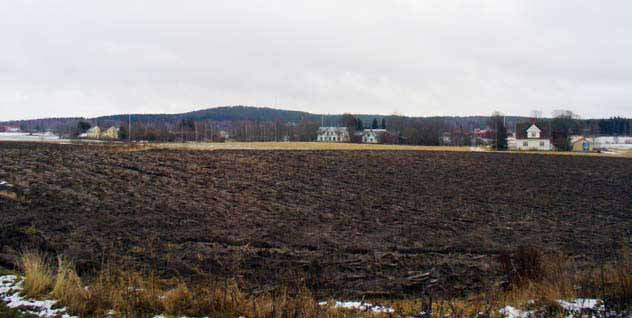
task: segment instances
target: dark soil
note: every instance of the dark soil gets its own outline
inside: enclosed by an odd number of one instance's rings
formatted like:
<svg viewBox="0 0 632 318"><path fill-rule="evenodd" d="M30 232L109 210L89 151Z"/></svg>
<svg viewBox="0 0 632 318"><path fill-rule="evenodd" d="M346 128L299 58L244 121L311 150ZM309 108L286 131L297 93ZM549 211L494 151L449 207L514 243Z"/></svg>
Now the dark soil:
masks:
<svg viewBox="0 0 632 318"><path fill-rule="evenodd" d="M0 262L11 263L11 254L20 249L36 248L73 257L82 272L88 272L106 263L115 263L199 282L214 276L237 278L248 286L263 288L304 280L305 284L323 293L379 296L417 293L427 281L426 271L457 292L476 290L489 281L498 282L504 278L496 263L497 254L521 246L532 246L544 250L559 250L588 263L610 258L621 244L629 244L632 228L632 160L623 158L414 151L135 151L94 146L0 143L0 179L15 185L17 199L0 195Z"/></svg>

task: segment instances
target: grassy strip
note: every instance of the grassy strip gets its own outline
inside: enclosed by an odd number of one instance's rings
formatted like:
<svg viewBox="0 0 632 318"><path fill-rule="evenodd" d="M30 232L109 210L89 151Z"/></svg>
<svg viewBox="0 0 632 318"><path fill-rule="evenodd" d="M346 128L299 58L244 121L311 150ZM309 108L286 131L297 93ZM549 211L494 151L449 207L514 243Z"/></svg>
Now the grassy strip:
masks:
<svg viewBox="0 0 632 318"><path fill-rule="evenodd" d="M519 249L500 257L499 262L506 274L510 285L503 288L491 287L479 294L466 298L457 298L438 293L424 299L405 299L382 303L395 309L395 313L375 313L319 306L310 291L304 288L294 289L282 288L276 291L252 295L245 293L231 280L203 285L188 285L180 280L164 280L115 267L107 266L85 286L77 274L72 263L60 257L55 264L40 253L26 253L21 257L25 275L24 294L57 299L70 313L81 316L102 316L110 310L114 310L122 317L141 317L156 314L197 317L207 316L212 317L291 318L328 318L349 316L362 317L387 317L410 316L432 307L433 317L474 317L483 314L488 317L499 317L498 310L507 305L523 308L538 308L547 317L563 317L564 313L557 300L581 297L603 299L608 309L621 312L632 309L632 257L626 253L614 262L591 270L580 272L570 259L561 254L544 255L539 249Z"/></svg>

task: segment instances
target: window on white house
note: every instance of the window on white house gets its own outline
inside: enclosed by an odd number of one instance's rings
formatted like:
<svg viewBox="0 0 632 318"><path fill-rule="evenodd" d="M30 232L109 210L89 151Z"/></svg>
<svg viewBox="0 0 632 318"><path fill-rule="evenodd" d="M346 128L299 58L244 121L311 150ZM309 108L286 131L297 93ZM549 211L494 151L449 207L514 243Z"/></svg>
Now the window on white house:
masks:
<svg viewBox="0 0 632 318"><path fill-rule="evenodd" d="M542 142L541 140L540 145L542 148L545 144L545 142L543 141Z"/></svg>
<svg viewBox="0 0 632 318"><path fill-rule="evenodd" d="M526 140L524 143L523 141L523 146L528 147L528 143Z"/></svg>

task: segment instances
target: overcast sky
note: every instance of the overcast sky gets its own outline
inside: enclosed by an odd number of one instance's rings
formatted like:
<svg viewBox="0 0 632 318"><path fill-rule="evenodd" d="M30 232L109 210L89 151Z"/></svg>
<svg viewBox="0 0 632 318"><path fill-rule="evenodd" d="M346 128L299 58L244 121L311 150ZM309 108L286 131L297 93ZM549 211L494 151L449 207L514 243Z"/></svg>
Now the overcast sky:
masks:
<svg viewBox="0 0 632 318"><path fill-rule="evenodd" d="M227 1L119 0L97 1L75 0L1 0L0 5L0 120L63 116L91 116L120 113L173 113L225 105L247 105L275 107L321 113L366 113L420 115L486 115L497 109L505 114L528 115L533 109L549 116L554 109L572 109L584 117L632 116L632 1L488 0L484 1L412 0L326 0L310 1L288 0Z"/></svg>

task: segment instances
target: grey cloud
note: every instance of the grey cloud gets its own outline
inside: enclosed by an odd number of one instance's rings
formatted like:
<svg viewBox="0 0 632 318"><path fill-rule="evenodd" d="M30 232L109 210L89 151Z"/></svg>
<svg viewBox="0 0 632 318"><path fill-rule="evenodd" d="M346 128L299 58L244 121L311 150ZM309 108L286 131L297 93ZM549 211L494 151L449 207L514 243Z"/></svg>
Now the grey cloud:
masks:
<svg viewBox="0 0 632 318"><path fill-rule="evenodd" d="M560 1L476 0L310 1L273 0L233 1L153 1L5 0L0 5L0 120L55 116L90 116L126 112L178 112L213 106L241 104L277 107L327 113L350 112L387 114L395 111L412 115L461 115L488 114L497 109L509 114L528 115L533 108L547 113L560 107L573 109L585 117L632 116L632 59L631 21L628 17L632 4L625 1Z"/></svg>

